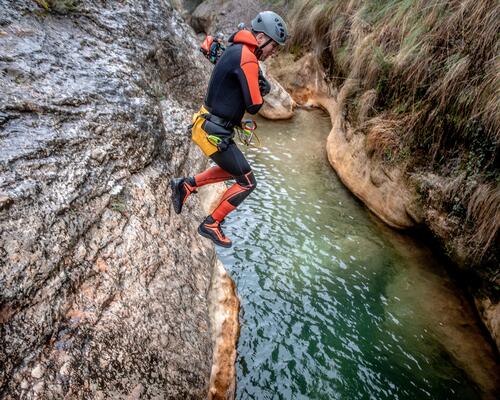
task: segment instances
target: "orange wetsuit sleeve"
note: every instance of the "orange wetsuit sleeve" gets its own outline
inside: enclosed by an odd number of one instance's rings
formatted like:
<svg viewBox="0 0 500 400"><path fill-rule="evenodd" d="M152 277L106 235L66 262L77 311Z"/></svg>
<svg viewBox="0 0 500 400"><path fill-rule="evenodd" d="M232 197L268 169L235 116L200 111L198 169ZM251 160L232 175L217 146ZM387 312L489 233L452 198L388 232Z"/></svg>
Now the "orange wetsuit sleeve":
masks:
<svg viewBox="0 0 500 400"><path fill-rule="evenodd" d="M258 83L258 75L259 67L257 61L247 61L246 63L242 56L242 62L238 76L240 83L245 103L246 110L252 114L256 114L263 104L263 99L261 95Z"/></svg>

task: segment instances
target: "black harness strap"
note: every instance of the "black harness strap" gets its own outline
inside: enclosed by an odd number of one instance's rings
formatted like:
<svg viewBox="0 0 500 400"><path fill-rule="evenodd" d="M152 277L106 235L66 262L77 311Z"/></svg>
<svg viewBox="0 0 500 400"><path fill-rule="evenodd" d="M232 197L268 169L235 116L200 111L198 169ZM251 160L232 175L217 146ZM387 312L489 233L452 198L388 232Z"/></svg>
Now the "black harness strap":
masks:
<svg viewBox="0 0 500 400"><path fill-rule="evenodd" d="M233 129L235 125L233 122L209 113L208 113L200 115L204 118L226 129L231 130Z"/></svg>

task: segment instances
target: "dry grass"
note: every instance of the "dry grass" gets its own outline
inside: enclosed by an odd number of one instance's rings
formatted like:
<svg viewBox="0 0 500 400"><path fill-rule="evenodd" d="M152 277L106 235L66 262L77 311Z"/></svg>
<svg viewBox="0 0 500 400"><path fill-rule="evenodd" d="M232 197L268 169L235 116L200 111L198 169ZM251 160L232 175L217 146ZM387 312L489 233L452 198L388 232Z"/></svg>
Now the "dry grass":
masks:
<svg viewBox="0 0 500 400"><path fill-rule="evenodd" d="M437 173L453 182L453 188L443 195L443 208L464 209L462 217L473 237L474 254L483 258L497 249L500 174L498 166L500 135L500 9L497 0L375 0L367 2L362 0L332 1L307 0L297 3L291 14L293 35L288 47L295 49L314 50L320 59L332 85L338 87L340 104L346 108L352 125L366 133L370 152L375 155L406 151L412 153L413 167ZM468 194L455 197L452 192Z"/></svg>
<svg viewBox="0 0 500 400"><path fill-rule="evenodd" d="M381 117L375 117L370 120L360 128L366 133L366 150L369 156L381 158L389 162L395 161L395 157L399 152L402 146L401 139L401 132L403 128L401 121L392 119L388 119Z"/></svg>
<svg viewBox="0 0 500 400"><path fill-rule="evenodd" d="M358 101L360 102L358 110L357 119L360 124L364 124L372 117L375 112L374 106L376 102L377 96L376 92L373 88L363 93Z"/></svg>
<svg viewBox="0 0 500 400"><path fill-rule="evenodd" d="M479 117L485 126L485 134L496 141L500 139L498 108L499 100L499 53L500 10L495 1L479 0L454 1L394 0L365 2L360 0L320 2L316 0L310 0L300 4L293 12L293 34L290 46L314 49L321 58L327 71L341 81L350 78L359 80L363 91L375 89L381 94L378 106L387 111L403 102L426 111L413 124L434 140L440 135L446 135L453 127L467 138L466 120ZM447 113L458 116L450 130L441 127L440 118Z"/></svg>

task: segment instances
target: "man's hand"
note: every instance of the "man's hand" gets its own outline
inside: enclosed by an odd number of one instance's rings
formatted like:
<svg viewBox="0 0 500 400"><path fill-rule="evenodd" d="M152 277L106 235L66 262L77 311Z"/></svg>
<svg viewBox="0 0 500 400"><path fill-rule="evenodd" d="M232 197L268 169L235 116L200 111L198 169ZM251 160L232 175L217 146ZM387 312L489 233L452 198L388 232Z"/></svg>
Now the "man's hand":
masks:
<svg viewBox="0 0 500 400"><path fill-rule="evenodd" d="M271 90L271 86L270 84L265 78L260 68L259 67L259 72L258 81L260 92L262 97L266 96L270 91Z"/></svg>

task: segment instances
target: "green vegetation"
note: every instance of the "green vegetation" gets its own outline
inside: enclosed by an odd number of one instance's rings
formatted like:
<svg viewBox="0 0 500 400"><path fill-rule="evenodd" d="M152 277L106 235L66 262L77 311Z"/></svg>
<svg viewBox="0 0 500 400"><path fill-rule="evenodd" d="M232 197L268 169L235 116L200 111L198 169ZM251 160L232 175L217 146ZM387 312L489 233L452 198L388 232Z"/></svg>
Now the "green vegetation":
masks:
<svg viewBox="0 0 500 400"><path fill-rule="evenodd" d="M289 45L297 56L311 50L318 55L332 85L344 91L340 99L354 128L366 134L369 154L386 162L400 163L413 172L429 172L442 178L443 186L433 188L432 205L461 220L460 228L470 247L470 264L498 264L498 233L500 226L500 176L498 166L500 135L500 60L499 55L500 9L496 0L417 0L331 1L307 0L296 3L291 15L293 34Z"/></svg>
<svg viewBox="0 0 500 400"><path fill-rule="evenodd" d="M80 0L34 0L38 5L45 9L45 11L60 14L66 14L77 11L79 6Z"/></svg>
<svg viewBox="0 0 500 400"><path fill-rule="evenodd" d="M126 204L122 202L118 201L117 201L110 203L110 208L114 211L124 214L127 208Z"/></svg>

